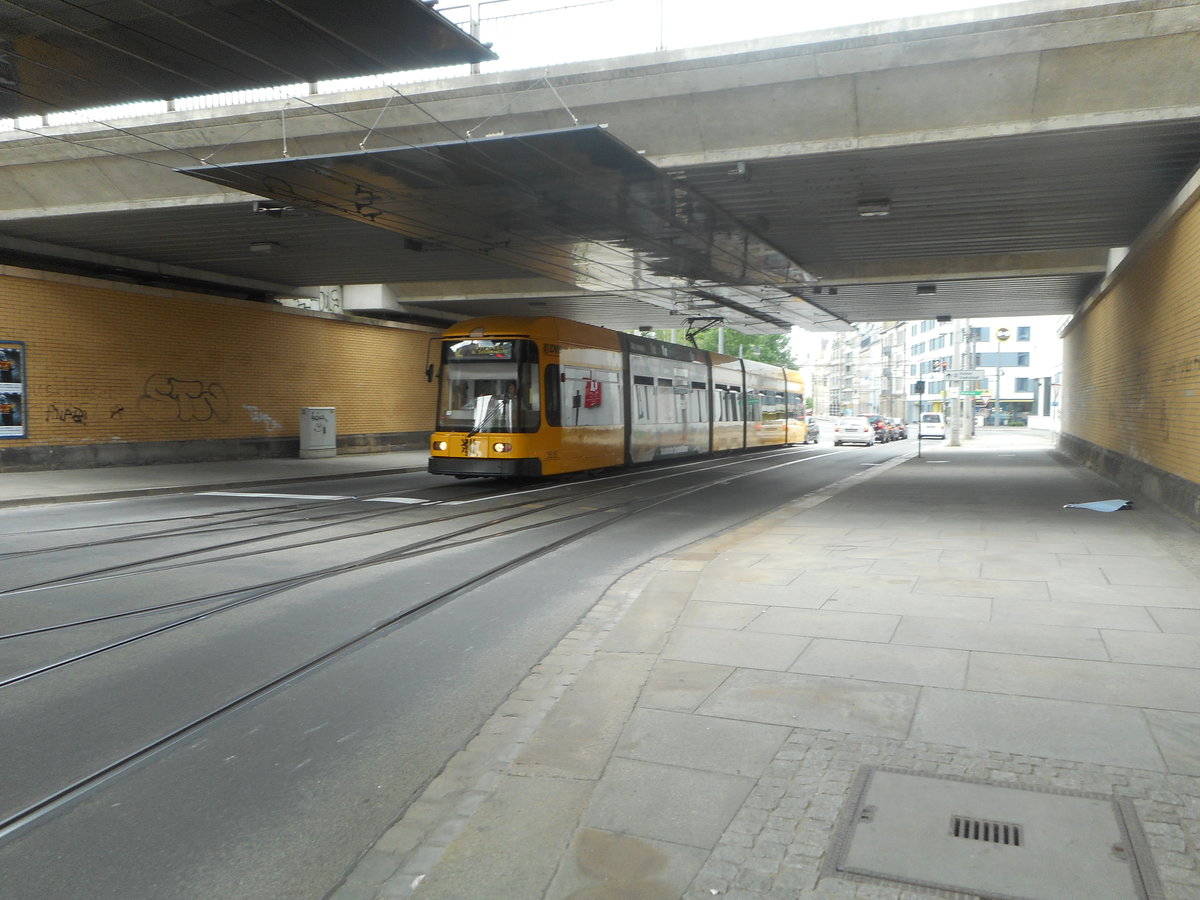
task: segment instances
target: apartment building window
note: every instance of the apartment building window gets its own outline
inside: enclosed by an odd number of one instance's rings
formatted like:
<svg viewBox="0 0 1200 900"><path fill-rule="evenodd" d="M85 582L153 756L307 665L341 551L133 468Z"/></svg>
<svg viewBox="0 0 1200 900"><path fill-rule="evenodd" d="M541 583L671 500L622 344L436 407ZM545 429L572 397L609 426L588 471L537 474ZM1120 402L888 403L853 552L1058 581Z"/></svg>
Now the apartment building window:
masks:
<svg viewBox="0 0 1200 900"><path fill-rule="evenodd" d="M1031 340L1031 326L1018 326L1017 328L1016 341L1027 342Z"/></svg>
<svg viewBox="0 0 1200 900"><path fill-rule="evenodd" d="M1014 379L1014 390L1017 392L1030 392L1034 390L1031 383L1032 379L1025 377L1024 377Z"/></svg>

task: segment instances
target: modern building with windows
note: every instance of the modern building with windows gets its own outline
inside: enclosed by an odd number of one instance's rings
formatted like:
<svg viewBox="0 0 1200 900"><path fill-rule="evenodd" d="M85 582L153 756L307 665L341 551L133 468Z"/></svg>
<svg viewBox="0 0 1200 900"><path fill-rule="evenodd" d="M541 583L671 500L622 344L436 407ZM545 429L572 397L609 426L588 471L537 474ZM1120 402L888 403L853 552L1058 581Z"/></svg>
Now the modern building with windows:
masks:
<svg viewBox="0 0 1200 900"><path fill-rule="evenodd" d="M907 416L913 419L922 410L953 414L956 400L966 397L974 408L978 424L1057 428L1059 396L1062 370L1062 354L1059 330L1064 323L1062 317L1031 317L1017 321L1010 317L948 321L925 320L908 324L908 370L910 379ZM950 378L956 373L974 372L975 378ZM925 394L917 394L917 382L924 382Z"/></svg>
<svg viewBox="0 0 1200 900"><path fill-rule="evenodd" d="M974 409L976 424L1057 428L1062 376L1062 354L1059 330L1065 322L1061 317L1030 317L1019 320L1004 318L859 323L854 332L821 339L819 352L805 364L813 387L814 410L820 415L878 414L915 421L923 410L953 415L961 408ZM970 371L974 378L950 377Z"/></svg>

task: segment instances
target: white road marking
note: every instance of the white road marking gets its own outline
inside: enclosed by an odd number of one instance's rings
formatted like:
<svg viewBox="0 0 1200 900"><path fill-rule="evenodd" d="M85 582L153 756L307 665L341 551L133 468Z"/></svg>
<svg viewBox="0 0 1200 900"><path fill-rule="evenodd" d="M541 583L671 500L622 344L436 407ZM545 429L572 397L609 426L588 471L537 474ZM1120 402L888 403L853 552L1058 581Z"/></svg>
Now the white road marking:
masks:
<svg viewBox="0 0 1200 900"><path fill-rule="evenodd" d="M218 496L252 498L292 499L301 500L345 500L356 499L352 496L330 495L291 494L285 493L248 493L213 491L198 493L197 496Z"/></svg>

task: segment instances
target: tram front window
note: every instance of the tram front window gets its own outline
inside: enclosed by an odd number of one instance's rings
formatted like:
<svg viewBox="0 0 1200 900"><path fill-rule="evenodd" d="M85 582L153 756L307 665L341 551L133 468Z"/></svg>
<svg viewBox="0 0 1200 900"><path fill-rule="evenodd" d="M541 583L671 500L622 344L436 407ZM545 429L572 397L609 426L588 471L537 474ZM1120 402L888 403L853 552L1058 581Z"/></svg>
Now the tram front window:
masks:
<svg viewBox="0 0 1200 900"><path fill-rule="evenodd" d="M536 345L528 341L502 340L462 340L446 342L443 352L443 375L439 392L439 413L438 430L493 433L534 432L540 424L540 402Z"/></svg>

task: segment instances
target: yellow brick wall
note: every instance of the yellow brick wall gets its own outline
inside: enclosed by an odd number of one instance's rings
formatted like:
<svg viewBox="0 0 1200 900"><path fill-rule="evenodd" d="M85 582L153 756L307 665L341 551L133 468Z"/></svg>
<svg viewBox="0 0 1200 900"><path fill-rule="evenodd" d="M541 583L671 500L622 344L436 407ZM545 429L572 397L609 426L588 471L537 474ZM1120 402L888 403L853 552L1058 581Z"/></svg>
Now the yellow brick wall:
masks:
<svg viewBox="0 0 1200 900"><path fill-rule="evenodd" d="M299 434L299 409L304 406L336 406L338 436L431 431L436 392L423 375L431 330L337 319L277 306L152 289L126 288L92 280L0 267L0 341L25 341L28 439L0 441L0 451L16 444L31 446L293 437Z"/></svg>
<svg viewBox="0 0 1200 900"><path fill-rule="evenodd" d="M1121 269L1110 289L1073 324L1065 343L1063 432L1095 445L1195 483L1200 483L1200 203L1193 202L1167 231Z"/></svg>

